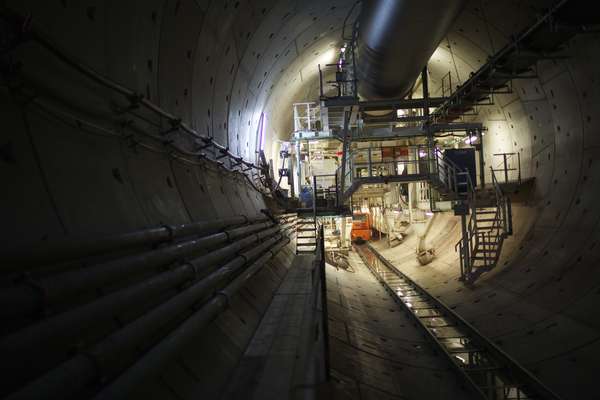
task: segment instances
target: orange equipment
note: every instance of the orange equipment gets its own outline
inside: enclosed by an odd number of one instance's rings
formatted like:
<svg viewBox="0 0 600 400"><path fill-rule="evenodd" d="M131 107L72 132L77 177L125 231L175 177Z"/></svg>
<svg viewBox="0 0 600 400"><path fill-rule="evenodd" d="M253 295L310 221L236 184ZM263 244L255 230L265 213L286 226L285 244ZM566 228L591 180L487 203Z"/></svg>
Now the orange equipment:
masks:
<svg viewBox="0 0 600 400"><path fill-rule="evenodd" d="M371 238L371 227L370 214L366 213L355 213L353 215L351 235L351 240L359 242L365 241L369 241Z"/></svg>

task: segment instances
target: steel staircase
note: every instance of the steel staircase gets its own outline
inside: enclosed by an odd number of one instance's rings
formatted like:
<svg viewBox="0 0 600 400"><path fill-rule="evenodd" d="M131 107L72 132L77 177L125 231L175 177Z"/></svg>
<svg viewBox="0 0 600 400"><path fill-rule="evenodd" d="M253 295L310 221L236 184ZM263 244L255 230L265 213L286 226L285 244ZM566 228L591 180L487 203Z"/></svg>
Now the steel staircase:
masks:
<svg viewBox="0 0 600 400"><path fill-rule="evenodd" d="M455 250L460 253L461 278L466 281L472 281L482 273L491 269L496 265L499 257L504 239L512 233L512 223L510 199L502 191L492 169L492 187L477 190L468 171L464 171L450 160L443 158L441 151L435 150L435 170L430 179L431 184L440 194L442 198L453 202L455 215L461 216L462 238L455 244Z"/></svg>
<svg viewBox="0 0 600 400"><path fill-rule="evenodd" d="M296 254L314 254L317 249L317 225L316 218L312 215L306 216L298 215L296 223Z"/></svg>
<svg viewBox="0 0 600 400"><path fill-rule="evenodd" d="M475 229L477 236L471 258L473 267L487 267L495 264L499 255L503 237L500 230L500 226L501 220L498 215L498 207L484 208L476 208Z"/></svg>

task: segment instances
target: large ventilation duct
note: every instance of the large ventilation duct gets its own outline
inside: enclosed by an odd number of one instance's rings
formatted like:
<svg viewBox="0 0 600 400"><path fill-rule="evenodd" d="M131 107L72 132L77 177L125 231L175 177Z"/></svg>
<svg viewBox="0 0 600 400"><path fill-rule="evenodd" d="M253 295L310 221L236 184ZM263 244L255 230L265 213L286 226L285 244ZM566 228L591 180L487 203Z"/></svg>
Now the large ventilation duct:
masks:
<svg viewBox="0 0 600 400"><path fill-rule="evenodd" d="M369 99L400 97L407 95L416 78L431 56L464 5L465 0L365 0L360 18L358 45L358 67L359 92L362 97Z"/></svg>

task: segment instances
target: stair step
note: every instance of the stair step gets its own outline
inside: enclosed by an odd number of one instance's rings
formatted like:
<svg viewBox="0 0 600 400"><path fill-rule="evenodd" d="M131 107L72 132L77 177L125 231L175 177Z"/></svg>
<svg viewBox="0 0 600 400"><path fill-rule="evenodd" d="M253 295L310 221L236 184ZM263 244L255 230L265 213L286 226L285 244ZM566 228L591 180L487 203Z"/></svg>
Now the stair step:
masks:
<svg viewBox="0 0 600 400"><path fill-rule="evenodd" d="M501 221L501 219L493 218L483 218L481 219L477 219L477 222L494 222Z"/></svg>
<svg viewBox="0 0 600 400"><path fill-rule="evenodd" d="M481 241L480 240L479 245L488 246L499 246L499 242L493 242Z"/></svg>
<svg viewBox="0 0 600 400"><path fill-rule="evenodd" d="M475 249L475 253L497 253L498 251L498 249Z"/></svg>
<svg viewBox="0 0 600 400"><path fill-rule="evenodd" d="M496 257L483 257L475 256L470 258L472 259L471 260L487 261L491 261Z"/></svg>
<svg viewBox="0 0 600 400"><path fill-rule="evenodd" d="M475 212L479 215L486 214L495 214L498 212L495 210L478 210Z"/></svg>
<svg viewBox="0 0 600 400"><path fill-rule="evenodd" d="M316 230L312 228L297 228L296 231L299 232L313 232Z"/></svg>

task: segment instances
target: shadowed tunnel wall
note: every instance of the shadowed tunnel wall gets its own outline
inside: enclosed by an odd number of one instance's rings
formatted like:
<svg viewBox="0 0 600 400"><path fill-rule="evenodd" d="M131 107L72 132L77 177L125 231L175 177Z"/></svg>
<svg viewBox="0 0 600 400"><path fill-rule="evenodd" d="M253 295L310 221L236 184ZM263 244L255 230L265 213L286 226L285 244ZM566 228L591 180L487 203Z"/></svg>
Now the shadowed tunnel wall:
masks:
<svg viewBox="0 0 600 400"><path fill-rule="evenodd" d="M431 231L438 234L438 259L429 267L413 267L414 276L524 363L566 398L579 398L571 391L575 383L586 389L594 385L593 370L599 357L599 321L594 311L600 297L597 247L599 210L594 205L600 180L597 112L600 99L598 35L578 36L567 45L567 59L541 62L538 66L539 79L516 82L513 95L499 96L495 106L484 109L477 118L489 128L484 143L489 161L497 151L520 151L525 177L535 177L533 196L515 206L515 236L506 243L499 267L470 289L454 281L459 269L453 247L458 234L455 220L440 220ZM291 130L291 103L316 96L316 64L330 61L340 46L342 23L353 1L202 0L51 2L6 0L2 3L31 18L31 22L68 53L103 74L140 93L251 162L255 159L258 120L263 112L268 120L266 152L274 158L277 139L287 139ZM23 43L10 55L20 71L9 86L23 89L0 91L2 121L0 175L5 183L0 212L4 227L1 234L1 247L36 243L65 236L118 233L151 226L217 218L235 214L257 215L264 204L262 197L237 176L226 176L206 162L186 163L168 146L141 133L163 133L169 126L154 115L140 109L136 119L118 112L124 100L73 71L33 42ZM516 32L533 23L536 15L552 1L506 2L471 0L429 62L432 95L440 95L441 79L449 70L455 83L461 83ZM257 277L248 290L262 299L254 303L247 293L232 312L201 337L218 349L209 356L219 379L200 379L210 368L201 357L189 362L195 374L178 365L146 390L161 398L218 393L253 331L280 276L275 262L271 277ZM176 134L169 137L182 148L193 149L195 144L187 137ZM291 253L282 254L279 265L289 265ZM407 269L415 258L405 257Z"/></svg>

